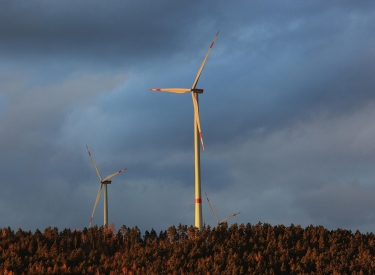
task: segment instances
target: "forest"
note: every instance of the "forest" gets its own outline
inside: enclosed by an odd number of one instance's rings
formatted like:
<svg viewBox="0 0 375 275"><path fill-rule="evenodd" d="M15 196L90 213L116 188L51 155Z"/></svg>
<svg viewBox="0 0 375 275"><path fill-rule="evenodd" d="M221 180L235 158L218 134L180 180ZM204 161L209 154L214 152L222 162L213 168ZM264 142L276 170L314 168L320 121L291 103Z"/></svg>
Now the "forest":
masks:
<svg viewBox="0 0 375 275"><path fill-rule="evenodd" d="M37 229L34 233L18 229L16 232L10 228L0 228L0 274L8 275L21 274L122 274L130 275L143 274L273 274L375 274L375 237L373 233L354 232L342 229L328 230L322 226L309 226L305 228L292 224L287 227L283 225L274 226L260 222L256 224L224 225L212 228L208 226L199 231L192 226L180 225L171 227L158 233L153 229L142 234L137 226L130 228L123 225L117 232L113 223L108 227L94 227L77 230L65 229L59 232L58 228L47 227L43 233Z"/></svg>

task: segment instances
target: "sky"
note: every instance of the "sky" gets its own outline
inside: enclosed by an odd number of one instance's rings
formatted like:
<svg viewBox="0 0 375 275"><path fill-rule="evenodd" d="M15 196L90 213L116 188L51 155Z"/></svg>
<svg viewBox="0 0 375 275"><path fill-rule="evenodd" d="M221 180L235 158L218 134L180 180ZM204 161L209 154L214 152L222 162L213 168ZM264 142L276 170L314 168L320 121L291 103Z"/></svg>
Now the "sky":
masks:
<svg viewBox="0 0 375 275"><path fill-rule="evenodd" d="M228 223L260 223L309 226L321 225L331 230L342 228L354 231L375 232L375 2L340 0L273 1L269 0L227 1L202 0L198 1L104 1L91 0L71 1L22 1L0 0L0 176L0 226L33 231L49 227L80 229L88 226L99 185L99 181L86 150L87 144L103 178L125 167L126 171L116 176L108 187L109 220L118 230L123 225L131 228L137 225L140 230L167 230L171 225L194 225L194 190L193 107L190 95L152 92L151 87L191 87L203 59L216 33L220 31L197 85L205 91L199 96L200 116L205 148L201 153L203 220L206 225L217 226L204 195L206 191L219 218L241 212ZM103 196L101 197L92 222L99 226L103 225Z"/></svg>

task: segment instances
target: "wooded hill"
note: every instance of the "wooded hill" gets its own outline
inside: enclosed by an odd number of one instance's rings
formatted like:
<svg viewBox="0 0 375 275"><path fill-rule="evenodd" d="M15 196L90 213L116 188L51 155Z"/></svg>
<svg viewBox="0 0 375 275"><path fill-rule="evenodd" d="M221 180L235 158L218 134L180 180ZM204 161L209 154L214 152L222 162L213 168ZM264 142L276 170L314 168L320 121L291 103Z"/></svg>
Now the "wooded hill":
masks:
<svg viewBox="0 0 375 275"><path fill-rule="evenodd" d="M339 229L330 231L321 226L309 226L305 228L293 225L286 227L282 225L272 226L266 223L234 225L227 227L226 225L215 228L206 227L200 232L184 225L173 226L157 234L153 229L142 234L137 227L130 229L123 225L117 232L112 223L109 228L96 227L80 230L63 229L60 233L57 228L47 227L42 234L38 229L34 233L19 229L16 233L10 228L0 228L0 274L129 274L290 274L375 274L375 237L373 233L362 234L358 231L354 233L349 230Z"/></svg>

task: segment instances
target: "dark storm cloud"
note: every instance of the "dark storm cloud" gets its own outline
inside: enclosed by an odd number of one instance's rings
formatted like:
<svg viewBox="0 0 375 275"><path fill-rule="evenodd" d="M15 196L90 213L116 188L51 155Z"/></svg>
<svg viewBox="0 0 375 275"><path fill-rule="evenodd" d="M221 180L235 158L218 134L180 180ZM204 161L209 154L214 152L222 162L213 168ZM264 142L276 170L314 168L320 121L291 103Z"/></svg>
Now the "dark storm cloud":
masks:
<svg viewBox="0 0 375 275"><path fill-rule="evenodd" d="M37 1L29 2L1 1L0 27L0 92L1 152L0 170L4 192L0 193L0 205L11 212L0 212L6 226L30 229L52 226L78 228L87 226L99 183L85 148L88 144L101 173L108 174L125 166L128 170L115 178L109 189L110 203L110 219L118 225L139 226L143 230L153 227L160 230L179 223L193 224L193 109L190 95L177 95L150 92L147 88L165 86L190 87L214 35L221 30L198 84L206 91L199 97L202 128L206 147L201 154L202 172L202 192L207 191L221 217L240 211L234 222L300 223L368 230L375 222L370 212L375 160L373 140L374 133L374 91L375 57L373 53L375 26L375 4L371 1L354 2L350 1L244 1L240 2L194 1L186 2L100 1ZM215 225L208 206L204 204L204 219ZM102 212L100 201L95 217L96 223L101 224ZM337 203L328 201L328 194L336 194ZM320 204L320 208L310 209L315 204Z"/></svg>
<svg viewBox="0 0 375 275"><path fill-rule="evenodd" d="M195 2L189 3L166 1L160 3L144 1L109 1L105 3L98 1L67 1L55 3L47 1L35 1L21 4L11 1L5 1L2 6L0 24L5 27L1 29L0 34L2 49L7 52L13 57L34 55L38 57L42 56L61 55L67 58L74 58L78 55L82 58L114 63L119 62L119 57L130 59L133 63L137 59L152 58L157 53L162 54L189 49L187 45L191 40L193 33L187 29L193 30L202 22L203 18L204 3ZM196 17L191 20L190 15L194 10ZM188 30L189 37L185 37Z"/></svg>

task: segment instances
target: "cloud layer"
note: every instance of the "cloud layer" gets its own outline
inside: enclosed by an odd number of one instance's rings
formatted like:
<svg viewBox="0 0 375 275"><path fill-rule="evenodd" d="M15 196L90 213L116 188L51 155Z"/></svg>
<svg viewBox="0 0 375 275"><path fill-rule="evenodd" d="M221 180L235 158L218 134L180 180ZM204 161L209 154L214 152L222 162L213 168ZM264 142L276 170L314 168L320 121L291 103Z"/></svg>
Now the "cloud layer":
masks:
<svg viewBox="0 0 375 275"><path fill-rule="evenodd" d="M0 24L5 27L0 29L0 147L1 159L0 226L33 230L50 226L82 228L88 225L99 182L86 151L88 146L103 177L125 167L129 169L114 178L109 188L109 220L119 227L123 224L131 227L137 225L143 230L163 230L174 224L194 224L193 109L190 96L149 92L150 87L190 87L206 52L216 32L221 31L204 69L198 85L206 90L199 98L205 151L201 153L202 192L207 192L219 218L241 211L231 222L285 224L322 225L332 229L341 227L353 230L373 231L375 220L373 213L375 190L374 99L375 53L375 4L370 1L355 3L351 1L306 1L298 3L290 1L251 1L239 2L193 1L182 3L171 1L148 2L144 1L98 1L62 2L36 1L20 4L16 1L1 1ZM203 206L204 223L214 226L215 221L205 200ZM94 223L102 224L102 200L95 214Z"/></svg>

